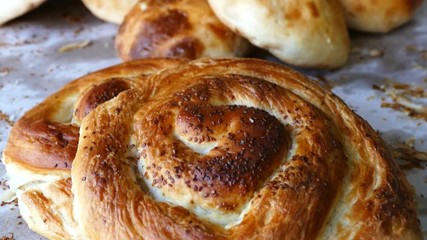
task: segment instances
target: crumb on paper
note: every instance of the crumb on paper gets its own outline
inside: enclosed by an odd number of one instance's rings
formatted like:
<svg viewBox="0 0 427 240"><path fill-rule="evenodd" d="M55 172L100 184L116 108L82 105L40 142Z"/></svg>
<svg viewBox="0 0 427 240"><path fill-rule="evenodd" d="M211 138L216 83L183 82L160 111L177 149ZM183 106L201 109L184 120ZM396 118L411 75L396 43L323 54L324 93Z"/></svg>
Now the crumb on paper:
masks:
<svg viewBox="0 0 427 240"><path fill-rule="evenodd" d="M0 121L4 121L11 126L15 125L14 124L14 121L12 121L10 116L4 113L0 110Z"/></svg>
<svg viewBox="0 0 427 240"><path fill-rule="evenodd" d="M376 98L373 94L371 97L370 95L367 99L367 101L370 101L375 99Z"/></svg>
<svg viewBox="0 0 427 240"><path fill-rule="evenodd" d="M6 67L2 67L4 68L0 68L0 77L3 77L8 75L12 70L12 68Z"/></svg>
<svg viewBox="0 0 427 240"><path fill-rule="evenodd" d="M378 49L371 49L369 52L369 56L372 58L376 58L380 57L384 55L384 51L382 51Z"/></svg>
<svg viewBox="0 0 427 240"><path fill-rule="evenodd" d="M416 100L427 99L427 94L425 86L416 86L408 84L404 84L391 81L392 80L387 80L384 84L380 85L373 84L372 87L374 89L382 92L388 97L382 97L381 100L382 100L381 107L384 108L390 108L404 113L408 116L417 119L422 119L427 121L427 106L419 101Z"/></svg>
<svg viewBox="0 0 427 240"><path fill-rule="evenodd" d="M79 26L76 30L73 31L75 32L73 32L75 36L81 33L84 29L84 27L83 26Z"/></svg>
<svg viewBox="0 0 427 240"><path fill-rule="evenodd" d="M89 46L90 44L91 46L92 41L88 40L85 40L85 41L69 43L64 45L59 48L58 47L58 51L62 53L65 52L73 51L74 50L84 48Z"/></svg>
<svg viewBox="0 0 427 240"><path fill-rule="evenodd" d="M384 50L373 48L368 48L354 47L356 48L352 48L351 53L356 55L356 61L361 62L367 60L383 57L385 53Z"/></svg>
<svg viewBox="0 0 427 240"><path fill-rule="evenodd" d="M1 236L1 240L14 240L15 238L14 239L14 235L15 234L11 233L7 236Z"/></svg>
<svg viewBox="0 0 427 240"><path fill-rule="evenodd" d="M5 201L1 201L0 203L0 207L6 206L7 205L18 206L18 200L15 196L17 195L15 193L15 195ZM8 191L11 192L13 191ZM11 194L13 194L12 192Z"/></svg>
<svg viewBox="0 0 427 240"><path fill-rule="evenodd" d="M420 151L416 150L414 146L415 142L415 138L411 138L403 142L399 142L391 144L392 154L395 159L398 160L399 166L403 169L407 170L418 169L425 169L427 166L427 152Z"/></svg>
<svg viewBox="0 0 427 240"><path fill-rule="evenodd" d="M7 179L3 179L3 177L0 181L0 187L1 187L3 191L5 191L9 189L10 189L8 182L8 181Z"/></svg>

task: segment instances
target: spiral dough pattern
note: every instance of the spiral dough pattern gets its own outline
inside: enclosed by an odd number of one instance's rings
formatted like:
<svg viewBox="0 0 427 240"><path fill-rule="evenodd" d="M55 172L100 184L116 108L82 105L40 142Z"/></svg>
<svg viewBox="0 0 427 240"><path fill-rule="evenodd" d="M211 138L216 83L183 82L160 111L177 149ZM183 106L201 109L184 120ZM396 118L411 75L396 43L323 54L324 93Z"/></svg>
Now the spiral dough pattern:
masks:
<svg viewBox="0 0 427 240"><path fill-rule="evenodd" d="M148 80L153 88L134 88L120 93L117 97L95 109L83 120L79 145L72 169L75 216L83 233L91 239L253 239L396 238L421 238L411 187L385 150L381 141L369 125L354 113L332 93L321 88L303 76L283 66L259 60L245 59L218 59L214 60L199 60L152 75Z"/></svg>
<svg viewBox="0 0 427 240"><path fill-rule="evenodd" d="M81 234L77 230L77 224L74 220L72 213L71 168L79 142L80 123L89 113L99 105L115 97L121 92L131 88L143 88L148 75L166 68L176 66L184 61L179 60L165 59L149 59L125 63L92 73L66 84L63 88L50 96L27 112L14 124L3 155L3 159L8 173L11 178L9 183L12 190L17 193L21 215L32 230L50 239L80 239Z"/></svg>

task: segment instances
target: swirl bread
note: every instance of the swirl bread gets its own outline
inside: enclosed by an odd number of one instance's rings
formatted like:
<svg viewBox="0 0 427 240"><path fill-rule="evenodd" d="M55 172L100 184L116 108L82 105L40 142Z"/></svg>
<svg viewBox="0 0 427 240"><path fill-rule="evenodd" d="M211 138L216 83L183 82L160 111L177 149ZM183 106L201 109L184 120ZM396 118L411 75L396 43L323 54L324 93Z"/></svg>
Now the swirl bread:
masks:
<svg viewBox="0 0 427 240"><path fill-rule="evenodd" d="M97 17L105 21L118 24L121 24L125 16L130 10L139 0L82 0L85 6Z"/></svg>
<svg viewBox="0 0 427 240"><path fill-rule="evenodd" d="M372 32L377 32L381 33L390 31L409 21L414 14L416 9L422 4L422 0L386 0L382 1L360 0L340 0L344 9L347 22L350 28L363 31Z"/></svg>
<svg viewBox="0 0 427 240"><path fill-rule="evenodd" d="M92 239L351 239L421 239L420 226L415 208L412 188L387 151L375 131L330 91L322 89L304 76L280 65L252 59L204 59L151 75L148 80L151 89L130 89L95 109L83 120L77 153L72 168L74 203L74 215L85 238Z"/></svg>
<svg viewBox="0 0 427 240"><path fill-rule="evenodd" d="M270 52L281 60L296 66L319 68L337 68L342 66L346 63L349 53L349 38L342 10L337 0L324 1L320 0L289 0L285 1L279 0L208 0L209 3L216 15L226 26L245 37L253 44Z"/></svg>
<svg viewBox="0 0 427 240"><path fill-rule="evenodd" d="M69 83L60 90L26 113L13 127L3 155L3 159L8 173L11 177L10 185L17 193L21 214L32 230L50 239L62 239L79 238L80 234L76 230L76 223L72 215L72 200L70 170L78 145L79 129L81 120L98 105L114 97L122 91L138 86L139 89L144 88L144 82L148 74L168 67L175 66L183 61L177 60L153 59L126 63L96 72Z"/></svg>
<svg viewBox="0 0 427 240"><path fill-rule="evenodd" d="M248 48L248 42L243 38L235 34L219 21L210 8L206 0L178 0L174 1L142 0L129 12L120 28L116 40L116 48L118 53L123 60L131 60L140 58L161 57L184 57L190 59L195 59L203 57L222 57L243 56L246 52Z"/></svg>

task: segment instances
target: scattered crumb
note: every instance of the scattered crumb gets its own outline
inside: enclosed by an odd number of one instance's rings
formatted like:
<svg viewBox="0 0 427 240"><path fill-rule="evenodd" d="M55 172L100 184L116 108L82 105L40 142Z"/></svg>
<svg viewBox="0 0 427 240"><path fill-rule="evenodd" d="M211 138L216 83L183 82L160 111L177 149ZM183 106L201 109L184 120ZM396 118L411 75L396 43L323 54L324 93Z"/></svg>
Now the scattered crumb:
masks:
<svg viewBox="0 0 427 240"><path fill-rule="evenodd" d="M73 31L75 32L73 32L75 36L81 33L84 29L84 27L83 26L79 26L76 30Z"/></svg>
<svg viewBox="0 0 427 240"><path fill-rule="evenodd" d="M407 115L414 118L426 120L427 122L427 106L416 101L416 100L427 99L427 93L424 86L417 86L406 84L399 83L388 80L383 84L379 85L374 84L371 88L385 93L388 98L381 98L382 102L380 107L387 108L391 108L397 111L403 112Z"/></svg>
<svg viewBox="0 0 427 240"><path fill-rule="evenodd" d="M368 101L373 100L376 98L373 94L371 97L370 95L367 99Z"/></svg>
<svg viewBox="0 0 427 240"><path fill-rule="evenodd" d="M356 55L356 61L360 61L359 62L366 60L377 58L384 56L385 52L383 50L377 49L373 48L375 49L364 48L357 47L353 48L352 47L351 53Z"/></svg>
<svg viewBox="0 0 427 240"><path fill-rule="evenodd" d="M381 50L375 49L371 49L369 52L369 56L372 58L382 57L384 54L385 53Z"/></svg>
<svg viewBox="0 0 427 240"><path fill-rule="evenodd" d="M0 121L4 121L10 125L11 126L15 125L14 124L14 123L10 118L10 116L4 113L0 110Z"/></svg>
<svg viewBox="0 0 427 240"><path fill-rule="evenodd" d="M405 47L407 53L413 55L417 56L419 59L417 62L413 63L413 68L416 69L426 69L426 63L425 65L427 58L427 49L423 48L425 47L420 47L413 45L409 45Z"/></svg>
<svg viewBox="0 0 427 240"><path fill-rule="evenodd" d="M408 170L416 168L419 169L425 169L427 162L427 152L419 151L414 148L415 138L411 138L404 142L400 142L391 144L392 154L395 159L399 161L399 165L402 169L406 169Z"/></svg>
<svg viewBox="0 0 427 240"><path fill-rule="evenodd" d="M9 236L3 236L2 235L1 240L14 240L15 238L14 239L14 234L12 233L10 233Z"/></svg>
<svg viewBox="0 0 427 240"><path fill-rule="evenodd" d="M0 187L4 190L10 189L8 182L9 181L2 178L0 181Z"/></svg>
<svg viewBox="0 0 427 240"><path fill-rule="evenodd" d="M2 68L0 68L0 77L6 76L11 72L12 68L4 67Z"/></svg>
<svg viewBox="0 0 427 240"><path fill-rule="evenodd" d="M1 201L0 203L0 207L2 207L6 205L10 205L17 206L18 202L18 200L16 197L13 201L9 202Z"/></svg>
<svg viewBox="0 0 427 240"><path fill-rule="evenodd" d="M65 52L73 51L74 50L84 48L90 45L91 45L92 42L89 40L84 41L71 43L64 45L57 50L62 53Z"/></svg>

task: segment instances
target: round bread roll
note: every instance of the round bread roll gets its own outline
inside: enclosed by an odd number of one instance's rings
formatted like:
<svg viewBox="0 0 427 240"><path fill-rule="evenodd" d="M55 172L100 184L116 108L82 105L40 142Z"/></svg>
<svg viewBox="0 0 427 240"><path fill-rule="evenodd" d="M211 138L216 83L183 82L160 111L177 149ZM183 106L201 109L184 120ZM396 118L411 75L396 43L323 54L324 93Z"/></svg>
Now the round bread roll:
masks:
<svg viewBox="0 0 427 240"><path fill-rule="evenodd" d="M139 0L81 0L84 4L94 15L102 20L113 23L117 24L121 24L125 16L130 10Z"/></svg>
<svg viewBox="0 0 427 240"><path fill-rule="evenodd" d="M289 1L275 0L262 1L260 0L208 0L210 5L217 16L221 21L231 29L245 37L253 44L270 52L281 60L296 66L316 68L337 68L342 66L346 63L349 53L349 38L347 29L340 5L337 0L324 1L320 0L287 0Z"/></svg>
<svg viewBox="0 0 427 240"><path fill-rule="evenodd" d="M0 25L1 25L28 12L36 8L40 5L46 1L47 0L6 0L0 2Z"/></svg>
<svg viewBox="0 0 427 240"><path fill-rule="evenodd" d="M10 183L11 189L16 191L22 216L32 230L50 239L80 239L81 235L77 230L77 225L72 214L73 209L71 187L70 170L78 146L79 130L81 121L86 115L100 104L113 98L121 92L131 88L143 88L147 75L165 68L181 64L180 60L155 59L130 62L96 72L69 83L60 90L26 113L13 127L7 145L3 154L3 161L6 166L7 172L11 178Z"/></svg>
<svg viewBox="0 0 427 240"><path fill-rule="evenodd" d="M423 0L385 0L381 1L363 0L340 0L344 8L346 20L350 28L357 30L369 32L380 33L388 32L396 28L409 21L413 16L416 10L421 4Z"/></svg>
<svg viewBox="0 0 427 240"><path fill-rule="evenodd" d="M235 34L219 21L210 8L206 0L188 0L166 1L143 0L136 4L126 17L120 29L116 38L116 48L119 55L123 60L130 60L142 58L159 57L184 57L190 59L194 59L204 57L222 57L243 56L246 52L248 48L248 42L243 38Z"/></svg>
<svg viewBox="0 0 427 240"><path fill-rule="evenodd" d="M320 87L302 75L280 65L253 59L204 59L154 74L147 80L151 88L131 89L93 110L82 122L80 141L72 170L75 217L85 238L92 239L338 239L422 239L413 197L413 191L403 174L384 147L376 132L331 92Z"/></svg>

